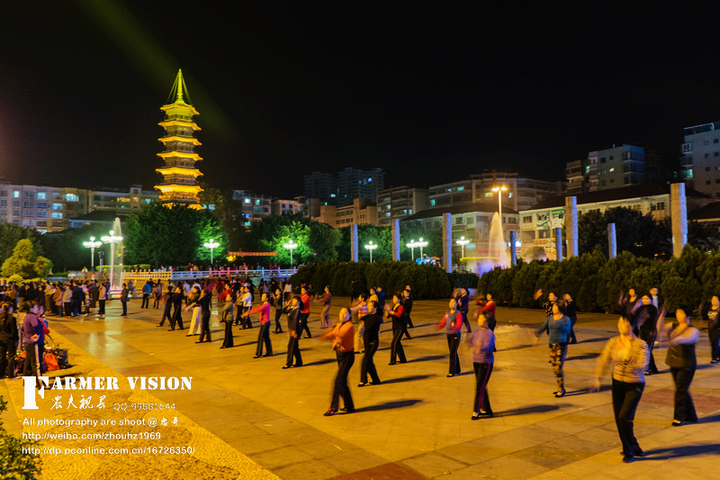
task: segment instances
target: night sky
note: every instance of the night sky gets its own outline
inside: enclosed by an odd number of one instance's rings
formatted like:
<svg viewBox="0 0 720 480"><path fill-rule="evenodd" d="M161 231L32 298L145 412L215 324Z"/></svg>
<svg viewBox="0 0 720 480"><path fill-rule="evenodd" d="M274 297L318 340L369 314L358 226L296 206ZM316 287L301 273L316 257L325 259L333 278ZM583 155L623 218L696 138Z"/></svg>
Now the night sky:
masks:
<svg viewBox="0 0 720 480"><path fill-rule="evenodd" d="M299 1L184 2L75 0L26 2L0 1L0 177L9 182L82 187L122 187L141 182L149 190L159 180L160 122L178 68L182 68L198 116L202 179L213 187L245 189L286 198L303 194L302 175L314 170L335 171L348 166L386 169L386 186L424 186L466 178L470 174L493 168L549 180L563 180L565 162L585 157L587 152L625 143L653 147L671 164L676 165L684 127L720 120L719 8L691 6L688 2L655 2L612 10L578 1L561 8L548 2L457 2L464 7L450 7L448 2L319 3Z"/></svg>

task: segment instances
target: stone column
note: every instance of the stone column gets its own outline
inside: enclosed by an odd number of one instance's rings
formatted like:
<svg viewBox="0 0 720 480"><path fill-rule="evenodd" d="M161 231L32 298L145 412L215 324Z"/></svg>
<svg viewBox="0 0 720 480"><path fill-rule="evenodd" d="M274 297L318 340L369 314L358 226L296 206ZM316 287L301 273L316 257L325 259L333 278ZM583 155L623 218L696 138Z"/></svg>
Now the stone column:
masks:
<svg viewBox="0 0 720 480"><path fill-rule="evenodd" d="M358 232L358 224L351 224L351 257L353 262L358 262L359 260Z"/></svg>
<svg viewBox="0 0 720 480"><path fill-rule="evenodd" d="M443 213L443 233L442 237L443 245L443 258L445 269L448 273L452 271L452 232L451 213Z"/></svg>
<svg viewBox="0 0 720 480"><path fill-rule="evenodd" d="M614 223L609 223L607 228L608 230L608 238L609 258L616 258L617 254L617 245L616 232L616 228Z"/></svg>
<svg viewBox="0 0 720 480"><path fill-rule="evenodd" d="M563 258L563 249L562 228L557 226L554 230L555 230L556 255L557 253L556 260L561 262Z"/></svg>
<svg viewBox="0 0 720 480"><path fill-rule="evenodd" d="M684 183L671 184L671 197L670 201L671 207L672 238L673 246L673 256L679 258L682 252L683 247L687 242L687 209Z"/></svg>
<svg viewBox="0 0 720 480"><path fill-rule="evenodd" d="M392 222L392 237L393 261L400 261L400 235L399 220L395 218Z"/></svg>
<svg viewBox="0 0 720 480"><path fill-rule="evenodd" d="M578 240L578 225L577 200L575 196L565 197L565 223L567 243L567 258L579 255Z"/></svg>
<svg viewBox="0 0 720 480"><path fill-rule="evenodd" d="M514 231L510 231L510 244L511 260L511 264L516 266L517 262L516 239L516 231L512 230Z"/></svg>

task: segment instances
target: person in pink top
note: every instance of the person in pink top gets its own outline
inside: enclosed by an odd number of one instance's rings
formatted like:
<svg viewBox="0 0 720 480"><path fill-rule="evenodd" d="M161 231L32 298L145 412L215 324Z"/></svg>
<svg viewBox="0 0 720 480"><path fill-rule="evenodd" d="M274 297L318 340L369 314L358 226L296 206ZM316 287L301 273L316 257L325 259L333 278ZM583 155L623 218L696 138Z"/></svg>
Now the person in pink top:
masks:
<svg viewBox="0 0 720 480"><path fill-rule="evenodd" d="M457 304L456 299L452 298L449 303L449 309L445 314L442 320L438 326L438 330L444 327L447 337L449 352L449 372L446 377L452 377L461 373L458 351L461 335L461 330L463 323L461 314L457 309Z"/></svg>
<svg viewBox="0 0 720 480"><path fill-rule="evenodd" d="M244 313L244 317L247 317L251 314L259 312L260 314L260 328L258 334L258 338L256 354L253 358L259 358L263 356L263 343L264 341L266 351L265 356L273 356L272 346L269 333L270 327L270 306L267 294L263 293L261 297L261 305L250 310Z"/></svg>

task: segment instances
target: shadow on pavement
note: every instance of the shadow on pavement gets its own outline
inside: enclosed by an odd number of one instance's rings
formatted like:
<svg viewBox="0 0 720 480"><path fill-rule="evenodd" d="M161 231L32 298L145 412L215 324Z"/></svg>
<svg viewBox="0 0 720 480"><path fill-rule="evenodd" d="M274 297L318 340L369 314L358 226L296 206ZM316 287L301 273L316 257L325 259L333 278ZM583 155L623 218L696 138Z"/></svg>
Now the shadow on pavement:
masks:
<svg viewBox="0 0 720 480"><path fill-rule="evenodd" d="M679 457L683 457L705 455L716 455L719 450L720 452L720 444L716 443L711 444L694 444L672 448L656 449L650 451L646 451L644 460L665 460Z"/></svg>
<svg viewBox="0 0 720 480"><path fill-rule="evenodd" d="M596 338L582 339L583 340L578 339L578 344L591 343L595 342L608 341L610 337L600 337Z"/></svg>
<svg viewBox="0 0 720 480"><path fill-rule="evenodd" d="M443 335L443 331L439 333L433 333L418 335L412 335L411 333L411 339L403 338L403 340L409 340L422 338L433 337Z"/></svg>
<svg viewBox="0 0 720 480"><path fill-rule="evenodd" d="M431 356L426 356L408 360L408 363L414 363L426 361L434 361L436 360L447 359L447 355L429 355Z"/></svg>
<svg viewBox="0 0 720 480"><path fill-rule="evenodd" d="M330 358L325 358L327 359L323 359L312 362L305 363L302 365L306 366L317 365L322 365L330 363L336 363L338 359Z"/></svg>
<svg viewBox="0 0 720 480"><path fill-rule="evenodd" d="M527 407L500 412L495 412L494 417L512 416L521 415L525 414L534 413L544 413L556 410L560 408L558 405L542 404L540 405L535 405Z"/></svg>
<svg viewBox="0 0 720 480"><path fill-rule="evenodd" d="M394 401L386 402L381 404L366 406L368 407L357 408L355 412L367 412L401 408L405 407L409 407L414 405L423 401L424 400L418 399L406 399L408 400Z"/></svg>
<svg viewBox="0 0 720 480"><path fill-rule="evenodd" d="M574 356L568 356L565 361L580 360L593 359L599 357L600 353L599 352L597 353L589 353L584 355Z"/></svg>
<svg viewBox="0 0 720 480"><path fill-rule="evenodd" d="M396 378L382 381L382 384L388 384L405 382L412 381L421 380L437 376L435 375L415 375L411 376Z"/></svg>

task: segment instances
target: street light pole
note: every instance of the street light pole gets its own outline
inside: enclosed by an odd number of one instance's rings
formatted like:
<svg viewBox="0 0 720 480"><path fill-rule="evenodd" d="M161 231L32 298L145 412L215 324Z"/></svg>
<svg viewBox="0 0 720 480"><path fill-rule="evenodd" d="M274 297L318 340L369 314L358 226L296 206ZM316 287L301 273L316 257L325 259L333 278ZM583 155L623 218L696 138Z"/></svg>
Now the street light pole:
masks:
<svg viewBox="0 0 720 480"><path fill-rule="evenodd" d="M417 242L414 241L414 239L410 241L412 242L407 243L406 246L407 248L411 248L412 261L413 260L414 262L414 247L415 249L418 245Z"/></svg>
<svg viewBox="0 0 720 480"><path fill-rule="evenodd" d="M470 241L465 239L464 235L463 237L462 235L461 239L456 241L456 244L460 245L462 250L461 258L464 258L465 256L465 247Z"/></svg>
<svg viewBox="0 0 720 480"><path fill-rule="evenodd" d="M418 244L419 248L420 246L421 256L422 259L423 255L423 247L424 247L428 245L428 243L427 241L423 241L423 238L420 238Z"/></svg>
<svg viewBox="0 0 720 480"><path fill-rule="evenodd" d="M90 241L83 242L84 247L92 249L91 250L91 270L95 271L94 270L94 250L102 245L102 242L98 241L95 241L95 237L90 237Z"/></svg>
<svg viewBox="0 0 720 480"><path fill-rule="evenodd" d="M373 244L373 242L369 240L369 244L365 245L365 248L369 250L370 254L370 263L373 263L372 254L373 254L373 250L377 248L378 246L377 244Z"/></svg>
<svg viewBox="0 0 720 480"><path fill-rule="evenodd" d="M508 190L506 186L502 185L504 186L497 186L493 188L492 189L493 192L497 192L498 194L498 213L500 217L501 222L502 224L502 192L504 192Z"/></svg>
<svg viewBox="0 0 720 480"><path fill-rule="evenodd" d="M219 243L214 241L214 239L210 239L209 242L204 243L204 247L210 249L211 255L211 260L210 264L213 265L213 259L214 261L213 252L214 249L219 247L220 245Z"/></svg>
<svg viewBox="0 0 720 480"><path fill-rule="evenodd" d="M295 242L291 239L289 242L284 244L283 247L290 250L290 251L291 267L293 263L293 250L298 247L298 244L294 243Z"/></svg>

